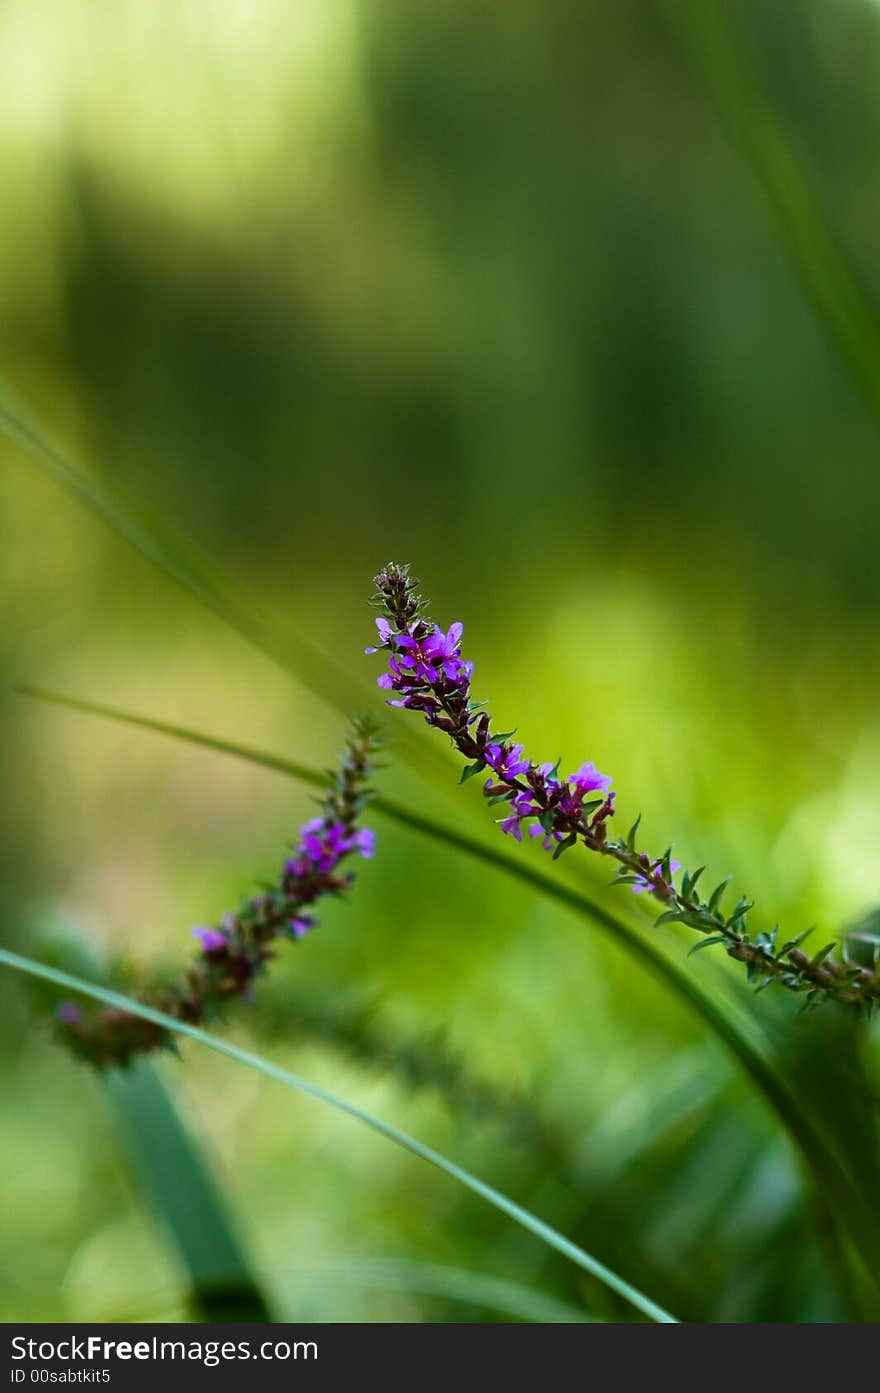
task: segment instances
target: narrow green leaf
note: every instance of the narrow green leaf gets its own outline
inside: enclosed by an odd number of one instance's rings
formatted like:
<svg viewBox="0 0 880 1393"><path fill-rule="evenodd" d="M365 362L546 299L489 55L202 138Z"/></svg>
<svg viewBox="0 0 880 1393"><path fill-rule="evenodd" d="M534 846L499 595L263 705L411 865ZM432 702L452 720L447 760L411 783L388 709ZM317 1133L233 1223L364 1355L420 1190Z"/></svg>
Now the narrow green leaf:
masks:
<svg viewBox="0 0 880 1393"><path fill-rule="evenodd" d="M156 1212L170 1234L189 1276L189 1304L206 1320L270 1321L268 1306L249 1265L206 1157L179 1115L161 1079L148 1059L140 1058L124 1071L107 1071L101 1076L115 1111L135 1169ZM61 963L82 972L97 973L98 969L81 940L66 936L54 938L51 945Z"/></svg>
<svg viewBox="0 0 880 1393"><path fill-rule="evenodd" d="M52 478L110 528L257 649L344 716L375 699L375 691L365 674L363 680L353 678L346 667L260 608L244 590L186 540L111 483L79 468L48 437L6 383L0 379L0 430L29 453ZM451 762L443 747L429 741L421 727L402 724L394 740L398 753L421 772L447 784Z"/></svg>
<svg viewBox="0 0 880 1393"><path fill-rule="evenodd" d="M820 967L825 960L835 949L837 945L836 939L828 943L815 954L811 960L811 966L814 968Z"/></svg>
<svg viewBox="0 0 880 1393"><path fill-rule="evenodd" d="M301 1269L303 1278L312 1287L316 1280L332 1286L340 1283L435 1296L448 1300L491 1309L521 1321L548 1323L593 1323L595 1318L547 1293L520 1283L476 1271L414 1260L370 1259L352 1261L323 1268L308 1267Z"/></svg>
<svg viewBox="0 0 880 1393"><path fill-rule="evenodd" d="M157 1072L146 1059L140 1059L124 1072L115 1070L106 1075L106 1087L127 1132L133 1162L156 1209L167 1226L190 1274L193 1300L203 1318L215 1321L240 1320L265 1321L271 1318L232 1228L223 1201L206 1162L179 1116Z"/></svg>
<svg viewBox="0 0 880 1393"><path fill-rule="evenodd" d="M784 946L779 950L782 955L788 954L791 950L800 946L815 930L815 926L811 926L800 933L794 938L786 942Z"/></svg>
<svg viewBox="0 0 880 1393"><path fill-rule="evenodd" d="M671 910L665 911L658 916L654 922L654 926L658 927L665 923L683 920L683 915L681 910L676 908Z"/></svg>
<svg viewBox="0 0 880 1393"><path fill-rule="evenodd" d="M714 889L706 907L710 913L714 913L718 908L724 893L731 880L729 875Z"/></svg>
<svg viewBox="0 0 880 1393"><path fill-rule="evenodd" d="M819 318L839 352L876 423L880 425L880 313L868 283L840 237L828 211L828 201L820 196L805 158L767 96L748 41L738 21L735 7L721 0L664 0L666 12L703 82L731 144L753 176L783 252L794 269Z"/></svg>
<svg viewBox="0 0 880 1393"><path fill-rule="evenodd" d="M1 948L0 964L141 1017L170 1031L193 1040L269 1078L348 1115L451 1177L606 1285L651 1319L660 1323L676 1323L675 1318L592 1256L506 1196L434 1150L389 1123L260 1057L121 994Z"/></svg>
<svg viewBox="0 0 880 1393"><path fill-rule="evenodd" d="M462 771L458 783L463 784L486 768L485 761L478 760L473 763L466 765Z"/></svg>
<svg viewBox="0 0 880 1393"><path fill-rule="evenodd" d="M690 948L687 956L689 957L707 947L717 944L726 942L724 936L719 934L707 937L701 940Z"/></svg>

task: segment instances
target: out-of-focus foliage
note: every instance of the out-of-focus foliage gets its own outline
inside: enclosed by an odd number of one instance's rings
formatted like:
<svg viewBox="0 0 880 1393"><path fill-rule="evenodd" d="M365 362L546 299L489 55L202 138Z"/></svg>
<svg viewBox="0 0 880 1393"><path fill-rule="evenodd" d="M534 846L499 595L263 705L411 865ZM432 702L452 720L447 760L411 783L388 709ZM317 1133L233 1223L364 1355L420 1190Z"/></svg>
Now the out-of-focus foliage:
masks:
<svg viewBox="0 0 880 1393"><path fill-rule="evenodd" d="M411 6L389 0L227 0L215 6L8 0L0 12L0 367L75 453L171 521L308 638L360 674L372 571L392 555L417 562L439 618L465 620L480 691L534 751L614 772L623 821L642 810L646 839L734 879L773 923L837 931L879 902L880 762L876 430L805 299L660 10L634 1ZM235 1036L402 1124L520 1200L686 1319L809 1320L856 1314L785 1141L726 1057L670 996L585 925L470 862L387 825L355 896L283 962L259 1004L235 1016ZM189 933L269 871L309 806L307 791L231 760L3 695L3 941L30 953L61 922L137 973L188 954ZM270 1087L192 1051L162 1072L216 1165L278 1310L315 1319L465 1319L482 1312L447 1296L325 1277L339 1263L368 1274L390 1260L477 1269L613 1317L625 1311L468 1196L305 1103L281 1110ZM342 738L343 721L194 605L3 442L0 520L4 678L27 679L326 762ZM127 1163L100 1085L53 1046L14 982L1 979L0 1142L5 1196L0 1311L7 1320L183 1315L182 1276ZM749 3L738 6L771 100L804 154L845 245L871 280L878 193L880 10L866 0ZM852 1037L825 1011L795 1027L793 1006L764 994L755 1007L839 1106L839 1124L856 1140L876 1116L876 1033L857 1083ZM486 817L473 786L438 793L395 764L385 788L454 818ZM702 953L691 970L723 991L723 968ZM442 1080L476 1079L466 1105L426 1067L434 1057Z"/></svg>

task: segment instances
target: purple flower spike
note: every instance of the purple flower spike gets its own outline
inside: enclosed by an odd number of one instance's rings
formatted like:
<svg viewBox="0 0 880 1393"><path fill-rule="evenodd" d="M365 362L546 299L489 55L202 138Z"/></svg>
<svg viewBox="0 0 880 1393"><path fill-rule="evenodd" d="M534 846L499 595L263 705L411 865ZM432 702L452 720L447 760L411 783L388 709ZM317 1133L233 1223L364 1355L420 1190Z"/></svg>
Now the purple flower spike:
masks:
<svg viewBox="0 0 880 1393"><path fill-rule="evenodd" d="M537 839L556 857L576 846L619 863L621 883L630 884L635 894L648 892L665 905L665 919L676 919L697 930L714 929L704 943L722 943L729 955L749 968L749 978L758 988L773 981L796 992L808 992L807 1005L819 997L857 1008L865 1017L880 1009L880 965L858 967L825 951L812 958L799 948L800 937L775 950L776 930L751 938L744 925L752 904L743 898L728 918L718 908L725 881L705 903L695 888L700 872L686 877L679 890L672 879L681 868L679 861L651 858L637 845L638 818L627 836L614 836L611 827L616 805L611 779L587 760L564 780L557 773L559 766L524 759L522 745L510 745L511 733L496 732L486 702L471 700L472 664L461 657L462 624L454 623L446 631L427 616L428 607L408 566L390 562L375 576L372 603L385 613L378 626L382 644L389 652L388 670L378 683L395 695L390 705L421 712L427 724L442 732L466 762L460 781L464 783L488 768L493 776L484 781L483 794L492 805L507 804L500 829L521 843L525 820L529 839Z"/></svg>
<svg viewBox="0 0 880 1393"><path fill-rule="evenodd" d="M197 926L191 930L200 946L186 972L174 983L154 989L142 999L189 1026L212 1022L231 999L251 1001L256 983L275 959L279 940L301 940L318 924L313 909L325 896L338 896L352 885L355 875L339 871L339 863L350 853L373 856L374 833L360 826L360 814L368 799L378 740L374 723L367 718L354 723L338 768L330 777L319 815L306 822L286 856L277 878L241 900L237 911L224 913L214 926ZM56 1013L58 1022L68 1029L55 1032L73 1052L101 1067L126 1063L133 1058L167 1046L172 1031L120 1009L90 1010L87 1016L70 1002L62 1002ZM387 641L392 630L387 622L378 624L379 638Z"/></svg>
<svg viewBox="0 0 880 1393"><path fill-rule="evenodd" d="M192 930L193 936L199 939L202 945L203 951L207 954L218 952L228 948L228 940L225 934L216 928L197 927Z"/></svg>

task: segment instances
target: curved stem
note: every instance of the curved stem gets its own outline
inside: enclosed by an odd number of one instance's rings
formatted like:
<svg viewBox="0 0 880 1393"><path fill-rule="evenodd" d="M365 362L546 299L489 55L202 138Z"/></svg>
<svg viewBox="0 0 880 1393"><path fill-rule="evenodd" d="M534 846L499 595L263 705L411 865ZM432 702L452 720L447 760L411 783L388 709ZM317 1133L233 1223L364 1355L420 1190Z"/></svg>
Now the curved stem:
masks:
<svg viewBox="0 0 880 1393"><path fill-rule="evenodd" d="M91 998L113 1008L132 1013L172 1033L182 1035L264 1075L353 1118L456 1180L615 1292L652 1320L661 1323L677 1323L676 1318L585 1251L503 1194L405 1132L339 1097L262 1058L123 995L1 948L0 964Z"/></svg>

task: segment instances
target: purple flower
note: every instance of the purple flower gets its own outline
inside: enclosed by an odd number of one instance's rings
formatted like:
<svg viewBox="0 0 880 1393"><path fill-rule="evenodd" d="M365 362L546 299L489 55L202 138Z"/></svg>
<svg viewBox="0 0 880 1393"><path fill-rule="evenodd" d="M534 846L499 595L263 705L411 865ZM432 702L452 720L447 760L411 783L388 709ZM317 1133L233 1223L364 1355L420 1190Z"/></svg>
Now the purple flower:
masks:
<svg viewBox="0 0 880 1393"><path fill-rule="evenodd" d="M501 829L503 833L513 835L517 841L522 841L522 822L524 818L537 815L541 810L532 803L528 792L523 791L517 794L511 803L511 812L501 823ZM532 837L543 834L543 828L539 825L534 825L528 829Z"/></svg>
<svg viewBox="0 0 880 1393"><path fill-rule="evenodd" d="M325 819L319 816L306 823L301 830L301 844L299 849L316 871L327 872L333 869L343 853L342 843L345 839L345 826L339 822L327 824Z"/></svg>
<svg viewBox="0 0 880 1393"><path fill-rule="evenodd" d="M375 852L375 834L372 829L364 828L357 832L351 840L351 849L356 849L366 859L372 859Z"/></svg>
<svg viewBox="0 0 880 1393"><path fill-rule="evenodd" d="M640 877L639 881L631 886L632 893L639 894L645 891L652 892L656 889L655 881L663 878L663 861L661 859L652 865L651 869ZM681 868L681 863L674 859L669 862L670 877ZM669 883L664 880L664 884Z"/></svg>
<svg viewBox="0 0 880 1393"><path fill-rule="evenodd" d="M448 681L457 682L463 677L468 680L473 670L473 664L463 662L458 651L463 631L463 625L458 621L450 626L448 633L444 634L440 626L435 626L433 633L422 642L422 651L434 665L440 666Z"/></svg>
<svg viewBox="0 0 880 1393"><path fill-rule="evenodd" d="M375 836L371 829L364 829L350 834L341 820L328 824L324 818L317 817L304 825L301 831L302 841L299 850L300 856L286 862L285 869L289 875L301 877L312 869L325 873L332 870L344 854L355 849L368 860L374 853Z"/></svg>
<svg viewBox="0 0 880 1393"><path fill-rule="evenodd" d="M527 771L529 767L528 761L522 759L523 745L503 745L496 743L490 743L485 752L486 761L499 778L509 782L518 775Z"/></svg>
<svg viewBox="0 0 880 1393"><path fill-rule="evenodd" d="M569 775L568 782L574 785L575 790L581 795L593 791L604 791L609 788L612 782L612 778L599 772L592 761L586 761L576 771Z"/></svg>
<svg viewBox="0 0 880 1393"><path fill-rule="evenodd" d="M315 925L315 919L311 916L301 915L297 914L289 920L289 927L294 937L298 940L302 939Z"/></svg>
<svg viewBox="0 0 880 1393"><path fill-rule="evenodd" d="M392 655L389 661L389 671L380 675L377 679L377 685L383 689L397 689L404 681L411 679L412 675L404 670L399 659Z"/></svg>
<svg viewBox="0 0 880 1393"><path fill-rule="evenodd" d="M225 934L216 928L197 927L192 930L193 936L200 940L204 952L208 954L225 950L228 946L228 940Z"/></svg>
<svg viewBox="0 0 880 1393"><path fill-rule="evenodd" d="M385 618L380 617L375 620L380 640L380 646L388 646L392 635L392 627L389 621ZM370 646L365 649L365 655L371 655L380 650L377 646Z"/></svg>
<svg viewBox="0 0 880 1393"><path fill-rule="evenodd" d="M565 838L565 833L560 830L556 829L543 836L542 846L545 851L555 851L557 845ZM538 824L530 828L530 836L535 837L543 833L544 829Z"/></svg>
<svg viewBox="0 0 880 1393"><path fill-rule="evenodd" d="M55 1017L62 1024L71 1026L76 1024L81 1020L82 1016L80 1008L71 1002L61 1002L55 1010Z"/></svg>
<svg viewBox="0 0 880 1393"><path fill-rule="evenodd" d="M439 679L440 673L434 661L435 655L431 646L432 636L418 640L407 634L396 636L397 655L396 662L399 667L407 670L407 675L429 683L434 683Z"/></svg>

